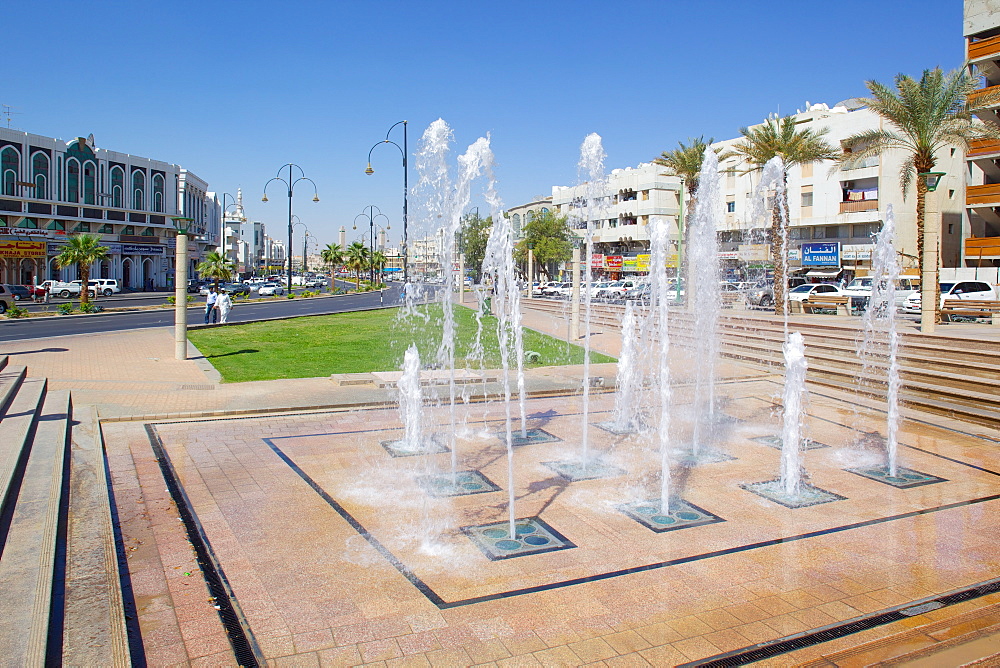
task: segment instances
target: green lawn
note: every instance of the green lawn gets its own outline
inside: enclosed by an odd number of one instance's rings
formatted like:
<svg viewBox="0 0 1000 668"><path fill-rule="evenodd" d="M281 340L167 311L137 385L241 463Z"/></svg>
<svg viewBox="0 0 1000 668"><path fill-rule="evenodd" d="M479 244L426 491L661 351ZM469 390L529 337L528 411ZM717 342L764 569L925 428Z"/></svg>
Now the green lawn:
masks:
<svg viewBox="0 0 1000 668"><path fill-rule="evenodd" d="M335 373L352 373L399 370L405 349L416 341L423 365L434 362L441 339L442 306L432 305L421 310L419 315L404 317L402 310L397 308L309 317L190 331L189 338L221 374L224 382L235 382L324 376ZM530 330L524 329L524 349L540 353L539 362L525 366L549 366L583 363L583 348ZM456 368L463 368L472 348L476 331L475 313L470 309L456 305ZM483 339L487 368L497 368L501 365L494 317L483 317ZM615 359L592 352L591 362L609 362ZM469 367L478 368L478 361L469 360Z"/></svg>

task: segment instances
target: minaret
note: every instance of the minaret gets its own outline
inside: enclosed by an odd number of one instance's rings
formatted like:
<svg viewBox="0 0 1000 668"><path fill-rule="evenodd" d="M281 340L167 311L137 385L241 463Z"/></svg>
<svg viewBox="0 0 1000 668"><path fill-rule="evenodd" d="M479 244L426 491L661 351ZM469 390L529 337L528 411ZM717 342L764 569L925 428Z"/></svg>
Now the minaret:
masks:
<svg viewBox="0 0 1000 668"><path fill-rule="evenodd" d="M242 202L242 192L241 188L238 188L237 200L236 205L236 217L241 220L245 220L245 215Z"/></svg>
<svg viewBox="0 0 1000 668"><path fill-rule="evenodd" d="M342 249L346 248L346 230L345 226L341 226L339 232L338 243Z"/></svg>

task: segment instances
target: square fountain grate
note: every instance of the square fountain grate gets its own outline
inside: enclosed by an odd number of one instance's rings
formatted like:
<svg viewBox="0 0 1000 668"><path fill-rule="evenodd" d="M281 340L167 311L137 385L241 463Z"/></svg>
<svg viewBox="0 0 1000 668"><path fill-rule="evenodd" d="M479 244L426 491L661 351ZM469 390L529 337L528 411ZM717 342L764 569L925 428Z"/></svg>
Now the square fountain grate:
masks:
<svg viewBox="0 0 1000 668"><path fill-rule="evenodd" d="M593 459L585 464L577 460L543 462L543 465L554 471L563 478L571 482L617 477L626 473L623 469L607 464L598 459Z"/></svg>
<svg viewBox="0 0 1000 668"><path fill-rule="evenodd" d="M781 450L783 446L783 440L780 436L772 435L751 437L750 440L761 443L775 449ZM827 444L821 443L808 438L804 439L805 445L804 450L811 450L830 447Z"/></svg>
<svg viewBox="0 0 1000 668"><path fill-rule="evenodd" d="M726 520L682 499L671 500L667 514L660 513L660 504L658 500L636 502L617 506L618 510L627 516L653 531L659 533L722 522Z"/></svg>
<svg viewBox="0 0 1000 668"><path fill-rule="evenodd" d="M416 477L416 483L430 495L436 497L451 497L499 491L501 488L494 483L479 471L470 470L457 472L454 476L449 472Z"/></svg>
<svg viewBox="0 0 1000 668"><path fill-rule="evenodd" d="M714 449L702 447L697 454L692 454L689 449L680 457L678 461L681 466L690 467L706 464L717 463L736 460L737 458L724 452Z"/></svg>
<svg viewBox="0 0 1000 668"><path fill-rule="evenodd" d="M461 529L488 558L493 561L567 549L576 548L574 544L538 517L516 519L515 524L516 537L511 540L509 532L509 523L504 521L481 525L461 527Z"/></svg>
<svg viewBox="0 0 1000 668"><path fill-rule="evenodd" d="M902 467L897 467L897 476L890 476L888 467L868 467L864 468L850 468L845 470L851 473L885 484L904 489L943 482L947 482L947 479Z"/></svg>
<svg viewBox="0 0 1000 668"><path fill-rule="evenodd" d="M512 430L512 445L516 447L535 444L554 442L560 442L562 439L542 429L526 429L526 436L522 437L520 429L515 426ZM506 433L502 431L495 434L506 445Z"/></svg>
<svg viewBox="0 0 1000 668"><path fill-rule="evenodd" d="M798 495L790 496L785 492L780 479L755 483L741 484L740 487L751 492L788 508L799 508L817 505L839 500L846 500L847 497L821 489L804 482L800 482L800 489Z"/></svg>
<svg viewBox="0 0 1000 668"><path fill-rule="evenodd" d="M618 425L615 421L611 420L592 424L597 427L614 435L621 436L638 434L649 430L651 428L641 418L623 426Z"/></svg>
<svg viewBox="0 0 1000 668"><path fill-rule="evenodd" d="M450 452L448 447L438 442L436 438L432 436L424 439L418 447L414 447L402 439L383 441L380 442L383 448L394 458L401 457L405 457Z"/></svg>

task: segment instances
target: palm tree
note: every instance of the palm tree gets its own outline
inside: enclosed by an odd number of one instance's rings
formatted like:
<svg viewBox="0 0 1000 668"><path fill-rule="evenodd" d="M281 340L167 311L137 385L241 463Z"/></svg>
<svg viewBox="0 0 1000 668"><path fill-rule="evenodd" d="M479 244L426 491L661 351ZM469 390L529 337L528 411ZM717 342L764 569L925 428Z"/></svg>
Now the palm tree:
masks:
<svg viewBox="0 0 1000 668"><path fill-rule="evenodd" d="M695 203L695 195L699 185L699 178L705 150L714 142L714 138L709 138L706 143L703 135L696 138L689 138L690 145L686 145L682 142L678 142L678 148L670 151L663 151L659 158L654 159L654 163L667 167L667 173L680 177L683 181L687 191L689 204L692 210ZM689 247L690 227L685 225L683 232L684 239L683 244L685 251ZM685 258L681 258L682 266L687 270L689 266ZM686 284L686 274L683 278Z"/></svg>
<svg viewBox="0 0 1000 668"><path fill-rule="evenodd" d="M722 156L723 159L734 156L741 157L748 166L743 173L762 171L765 164L776 156L782 160L783 196L773 198L770 238L774 268L774 298L776 315L784 315L787 284L784 268L787 260L782 256L788 253L785 247L781 211L788 211L787 196L788 169L793 166L838 158L838 152L823 137L828 129L817 130L806 128L799 130L793 117L788 116L780 119L770 117L761 125L739 129L744 138L732 146L732 151Z"/></svg>
<svg viewBox="0 0 1000 668"><path fill-rule="evenodd" d="M360 290L360 280L361 272L365 270L368 266L369 258L369 249L361 242L355 241L346 249L346 265L348 269L355 272L356 276L356 290Z"/></svg>
<svg viewBox="0 0 1000 668"><path fill-rule="evenodd" d="M905 196L915 175L933 171L938 151L949 146L956 146L968 151L970 141L982 139L1000 140L1000 127L974 121L970 97L978 90L979 81L961 69L946 74L939 68L924 71L919 81L900 73L894 80L896 91L874 80L865 82L873 97L862 100L870 109L887 121L890 127L886 129L875 129L853 135L843 141L850 150L839 159L843 168L851 168L864 160L890 149L901 149L909 154L900 171L900 184ZM924 261L924 239L927 183L918 177L916 187L916 224L918 262L922 269ZM998 94L985 93L975 97L975 107L994 107L1000 100ZM933 270L935 322L939 319L940 290L936 265Z"/></svg>
<svg viewBox="0 0 1000 668"><path fill-rule="evenodd" d="M344 264L346 254L343 248L338 244L327 244L326 248L322 249L320 254L322 259L330 268L330 288L332 292L335 288L335 273L336 269Z"/></svg>
<svg viewBox="0 0 1000 668"><path fill-rule="evenodd" d="M205 278L214 279L214 286L218 293L220 280L226 282L230 281L234 270L234 263L223 254L217 251L207 253L205 259L196 267L200 277Z"/></svg>
<svg viewBox="0 0 1000 668"><path fill-rule="evenodd" d="M380 274L388 262L388 258L380 249L371 254L370 263L373 269ZM380 284L383 281L379 280Z"/></svg>
<svg viewBox="0 0 1000 668"><path fill-rule="evenodd" d="M81 281L80 302L82 306L89 303L89 275L91 265L95 262L107 259L108 248L100 245L100 239L97 235L79 234L68 237L67 242L55 259L56 264L60 267L66 267L74 264L78 266L78 271Z"/></svg>

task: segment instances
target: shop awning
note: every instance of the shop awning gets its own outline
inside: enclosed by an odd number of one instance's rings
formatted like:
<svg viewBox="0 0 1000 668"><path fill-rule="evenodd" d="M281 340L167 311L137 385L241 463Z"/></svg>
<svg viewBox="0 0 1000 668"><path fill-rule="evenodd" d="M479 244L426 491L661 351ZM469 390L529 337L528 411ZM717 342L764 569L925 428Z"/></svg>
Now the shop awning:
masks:
<svg viewBox="0 0 1000 668"><path fill-rule="evenodd" d="M809 277L832 278L837 276L841 273L841 269L839 267L835 268L822 268L812 269L807 272L805 276Z"/></svg>

